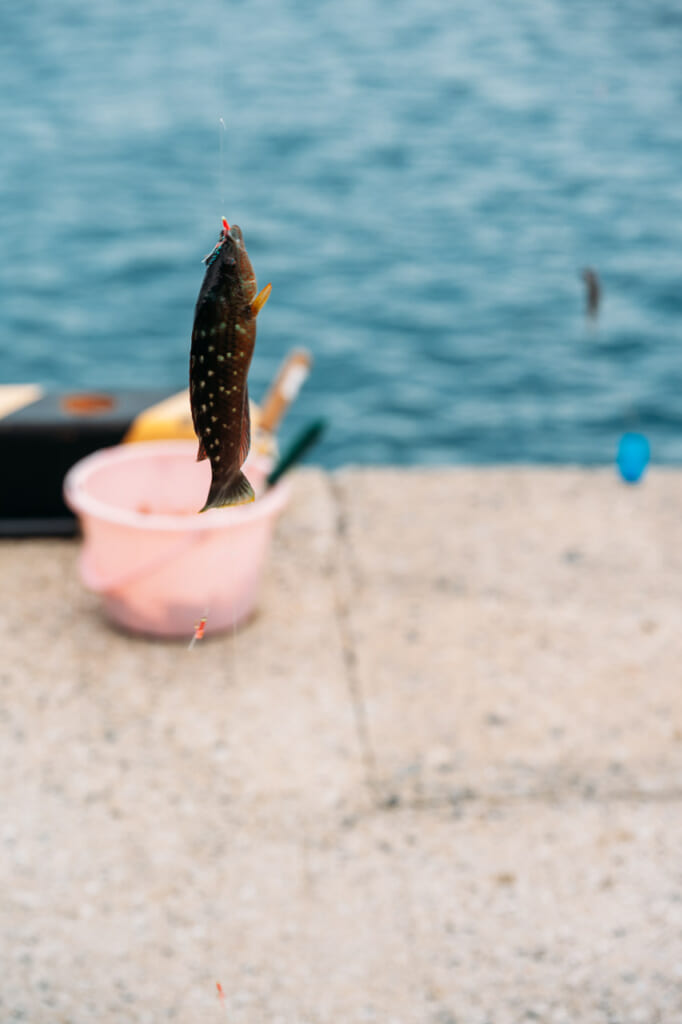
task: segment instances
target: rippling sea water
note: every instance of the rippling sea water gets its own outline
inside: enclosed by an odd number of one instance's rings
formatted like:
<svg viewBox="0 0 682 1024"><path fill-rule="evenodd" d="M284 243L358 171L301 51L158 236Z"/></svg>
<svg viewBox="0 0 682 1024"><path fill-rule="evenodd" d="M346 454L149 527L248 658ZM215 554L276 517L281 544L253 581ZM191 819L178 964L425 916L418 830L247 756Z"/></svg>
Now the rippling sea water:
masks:
<svg viewBox="0 0 682 1024"><path fill-rule="evenodd" d="M347 0L342 4L152 0L65 0L53 5L5 0L0 9L0 382L37 381L53 387L185 386L194 302L223 214L242 227L260 283L273 282L273 296L261 316L250 390L259 398L288 347L303 344L314 352L315 369L287 423L287 433L312 415L326 414L332 426L316 457L323 464L530 461L609 463L622 430L636 426L650 437L653 461L682 463L682 11L678 0L538 0L512 4L502 0ZM586 324L580 269L588 264L598 269L605 294L597 326Z"/></svg>

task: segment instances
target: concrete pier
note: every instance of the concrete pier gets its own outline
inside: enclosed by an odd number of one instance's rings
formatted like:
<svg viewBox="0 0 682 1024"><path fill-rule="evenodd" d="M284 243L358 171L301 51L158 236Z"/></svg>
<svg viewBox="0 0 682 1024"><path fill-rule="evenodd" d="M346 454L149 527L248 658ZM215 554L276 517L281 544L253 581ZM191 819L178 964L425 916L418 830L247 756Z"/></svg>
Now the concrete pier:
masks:
<svg viewBox="0 0 682 1024"><path fill-rule="evenodd" d="M278 527L257 617L235 634L205 639L195 646L130 637L112 629L76 577L76 541L2 541L0 551L0 1020L50 1024L226 1021L230 1024L399 1024L671 1024L682 1019L682 471L653 469L639 487L626 487L611 470L525 468L304 471L293 477L293 499Z"/></svg>

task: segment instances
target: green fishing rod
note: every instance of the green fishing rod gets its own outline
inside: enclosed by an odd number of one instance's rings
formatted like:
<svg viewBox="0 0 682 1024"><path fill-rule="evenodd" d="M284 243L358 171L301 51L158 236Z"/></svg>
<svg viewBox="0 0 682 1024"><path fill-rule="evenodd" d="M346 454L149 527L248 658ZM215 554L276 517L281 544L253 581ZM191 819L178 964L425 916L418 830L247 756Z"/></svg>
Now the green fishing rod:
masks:
<svg viewBox="0 0 682 1024"><path fill-rule="evenodd" d="M281 456L275 466L266 479L266 487L270 489L287 472L317 443L327 427L327 420L321 417L312 421L297 434L289 446Z"/></svg>

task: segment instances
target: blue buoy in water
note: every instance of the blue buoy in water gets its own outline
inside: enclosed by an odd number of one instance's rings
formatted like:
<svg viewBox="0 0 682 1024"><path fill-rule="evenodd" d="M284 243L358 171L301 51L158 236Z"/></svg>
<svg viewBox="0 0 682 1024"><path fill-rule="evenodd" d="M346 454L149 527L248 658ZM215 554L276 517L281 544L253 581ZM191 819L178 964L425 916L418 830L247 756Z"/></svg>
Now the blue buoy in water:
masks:
<svg viewBox="0 0 682 1024"><path fill-rule="evenodd" d="M642 434L634 432L626 432L620 439L616 461L622 478L629 483L635 483L639 481L645 472L650 456L650 447L647 438Z"/></svg>

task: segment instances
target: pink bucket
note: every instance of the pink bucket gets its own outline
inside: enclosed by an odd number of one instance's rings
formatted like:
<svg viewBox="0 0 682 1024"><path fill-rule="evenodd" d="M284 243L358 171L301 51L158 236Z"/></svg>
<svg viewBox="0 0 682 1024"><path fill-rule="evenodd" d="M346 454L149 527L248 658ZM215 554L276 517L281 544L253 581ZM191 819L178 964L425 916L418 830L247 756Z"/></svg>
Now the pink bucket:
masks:
<svg viewBox="0 0 682 1024"><path fill-rule="evenodd" d="M281 482L261 495L272 463L255 455L243 467L258 496L253 504L199 513L208 491L211 473L208 461L196 462L196 441L153 441L122 445L97 452L76 463L65 476L64 499L80 519L84 540L80 561L80 575L85 587L101 595L106 612L115 623L135 632L168 636L192 636L199 619L206 616L206 634L227 629L245 620L255 608L259 586L276 518L288 500L288 486Z"/></svg>

